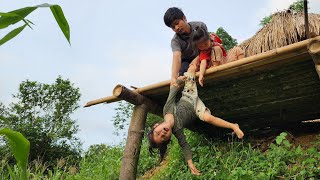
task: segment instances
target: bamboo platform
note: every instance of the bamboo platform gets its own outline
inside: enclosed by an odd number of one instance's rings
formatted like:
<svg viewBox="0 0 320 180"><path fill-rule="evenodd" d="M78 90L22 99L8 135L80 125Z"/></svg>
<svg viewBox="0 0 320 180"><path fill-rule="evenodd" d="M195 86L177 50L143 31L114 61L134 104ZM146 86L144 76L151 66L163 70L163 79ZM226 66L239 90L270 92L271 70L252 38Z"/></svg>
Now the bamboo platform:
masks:
<svg viewBox="0 0 320 180"><path fill-rule="evenodd" d="M320 118L320 91L319 68L318 73L315 67L319 67L320 41L320 36L272 50L213 68L206 70L204 87L198 86L199 96L203 101L211 110L214 115L232 122L236 122L246 129L250 129L275 125L298 122ZM139 94L161 107L163 106L168 95L170 80L165 81L132 90L132 92ZM88 102L85 106L86 107L102 103L110 103L122 100L118 93L114 91L112 96L106 97ZM200 121L199 127L204 127ZM155 113L153 114L161 114L161 112ZM115 89L119 88L118 84ZM311 48L310 43L313 44Z"/></svg>

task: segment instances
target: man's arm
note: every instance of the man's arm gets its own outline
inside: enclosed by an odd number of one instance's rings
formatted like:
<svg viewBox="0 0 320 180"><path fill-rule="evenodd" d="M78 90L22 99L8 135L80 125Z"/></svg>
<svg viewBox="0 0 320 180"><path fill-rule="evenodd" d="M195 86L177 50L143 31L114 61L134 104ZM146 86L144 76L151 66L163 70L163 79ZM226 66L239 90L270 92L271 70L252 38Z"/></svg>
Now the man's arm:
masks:
<svg viewBox="0 0 320 180"><path fill-rule="evenodd" d="M172 68L171 83L171 85L175 84L178 77L179 72L181 65L181 51L173 51L173 55Z"/></svg>

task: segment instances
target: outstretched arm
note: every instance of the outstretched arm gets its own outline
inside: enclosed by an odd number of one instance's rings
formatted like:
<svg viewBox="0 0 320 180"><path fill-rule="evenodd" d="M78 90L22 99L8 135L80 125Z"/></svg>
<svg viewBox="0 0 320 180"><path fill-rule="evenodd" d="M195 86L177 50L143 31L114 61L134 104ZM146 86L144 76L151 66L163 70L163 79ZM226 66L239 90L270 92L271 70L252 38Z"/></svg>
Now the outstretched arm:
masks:
<svg viewBox="0 0 320 180"><path fill-rule="evenodd" d="M164 117L167 114L173 114L173 111L176 104L175 101L177 93L178 92L180 87L183 85L185 77L184 76L180 76L175 83L170 86L170 90L165 106L164 104L163 113Z"/></svg>
<svg viewBox="0 0 320 180"><path fill-rule="evenodd" d="M200 69L199 80L199 84L203 87L204 80L204 76L207 64L207 61L206 60L202 60L200 64Z"/></svg>
<svg viewBox="0 0 320 180"><path fill-rule="evenodd" d="M192 159L192 153L188 143L187 144L186 138L184 134L183 129L181 129L176 132L175 131L175 135L177 139L179 144L182 149L185 159L192 173L192 174L196 175L200 175L200 171L194 166Z"/></svg>
<svg viewBox="0 0 320 180"><path fill-rule="evenodd" d="M178 79L178 75L181 65L181 51L174 51L173 54L172 69L171 81L171 85L174 85L172 84L176 83L177 77Z"/></svg>
<svg viewBox="0 0 320 180"><path fill-rule="evenodd" d="M192 174L196 175L200 175L200 171L197 169L193 163L192 159L191 159L187 161L189 167L192 173Z"/></svg>

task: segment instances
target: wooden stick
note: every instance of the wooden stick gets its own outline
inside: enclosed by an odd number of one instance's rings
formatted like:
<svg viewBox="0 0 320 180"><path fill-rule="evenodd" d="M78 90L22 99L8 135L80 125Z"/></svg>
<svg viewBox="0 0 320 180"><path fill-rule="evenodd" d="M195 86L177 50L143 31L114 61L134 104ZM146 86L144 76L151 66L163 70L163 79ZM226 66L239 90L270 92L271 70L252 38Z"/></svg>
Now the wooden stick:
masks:
<svg viewBox="0 0 320 180"><path fill-rule="evenodd" d="M143 104L135 106L132 114L130 123L128 131L128 135L124 152L122 158L122 162L120 171L120 175L119 179L122 180L135 180L136 178L138 161L139 159L140 151L142 140L144 133L145 125L148 109L147 105Z"/></svg>
<svg viewBox="0 0 320 180"><path fill-rule="evenodd" d="M308 51L312 58L314 62L316 71L317 71L319 77L320 79L320 41L319 39L315 39L311 41L308 45Z"/></svg>
<svg viewBox="0 0 320 180"><path fill-rule="evenodd" d="M121 99L115 96L109 96L107 97L106 97L94 100L87 102L85 106L83 107L88 107L102 103L111 103L116 102L121 100Z"/></svg>

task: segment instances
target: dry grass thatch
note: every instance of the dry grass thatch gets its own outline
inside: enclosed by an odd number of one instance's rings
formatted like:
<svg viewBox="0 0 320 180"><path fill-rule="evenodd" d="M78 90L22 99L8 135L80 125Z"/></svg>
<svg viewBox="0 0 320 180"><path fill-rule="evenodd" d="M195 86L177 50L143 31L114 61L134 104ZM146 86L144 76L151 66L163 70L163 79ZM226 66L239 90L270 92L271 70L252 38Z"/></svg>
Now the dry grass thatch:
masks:
<svg viewBox="0 0 320 180"><path fill-rule="evenodd" d="M239 46L244 49L246 57L250 56L284 46L298 42L306 39L304 19L304 13L293 13L289 11L282 11L284 12L279 12L273 15L271 22L261 29L251 38L241 43ZM315 14L309 13L309 31L312 36L320 36L320 14Z"/></svg>

